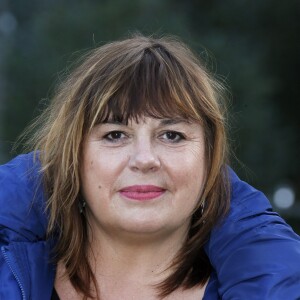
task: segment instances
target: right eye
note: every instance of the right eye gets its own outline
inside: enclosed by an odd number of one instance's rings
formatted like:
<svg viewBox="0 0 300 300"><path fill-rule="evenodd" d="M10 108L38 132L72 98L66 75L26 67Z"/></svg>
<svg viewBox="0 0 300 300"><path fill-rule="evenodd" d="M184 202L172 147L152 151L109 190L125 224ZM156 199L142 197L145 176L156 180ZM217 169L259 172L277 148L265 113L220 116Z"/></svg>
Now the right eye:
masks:
<svg viewBox="0 0 300 300"><path fill-rule="evenodd" d="M108 141L115 142L117 142L124 139L125 137L126 139L126 135L121 131L112 131L110 132L105 135L104 134L104 139Z"/></svg>

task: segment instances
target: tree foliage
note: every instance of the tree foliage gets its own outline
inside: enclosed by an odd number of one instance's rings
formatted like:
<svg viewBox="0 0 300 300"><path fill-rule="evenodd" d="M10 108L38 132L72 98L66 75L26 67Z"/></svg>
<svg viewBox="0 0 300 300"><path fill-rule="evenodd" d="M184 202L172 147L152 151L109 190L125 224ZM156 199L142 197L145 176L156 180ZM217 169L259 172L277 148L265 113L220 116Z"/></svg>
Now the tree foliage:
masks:
<svg viewBox="0 0 300 300"><path fill-rule="evenodd" d="M95 0L81 1L59 0L46 1L34 0L29 1L16 0L1 2L0 13L9 12L16 18L17 28L9 35L1 34L0 39L2 55L0 55L1 70L0 74L4 81L4 92L1 93L2 109L0 135L2 160L6 160L12 143L25 127L37 114L47 100L41 100L49 97L52 88L75 59L86 50L137 30L146 34L171 34L179 36L200 54L214 54L210 61L212 70L216 75L226 79L231 90L231 105L230 132L232 147L240 162L234 159L232 163L242 176L252 183L271 195L278 184L287 183L294 187L298 199L300 193L299 153L299 107L300 91L298 87L298 71L300 67L300 2L296 0L283 1L275 0L254 1L240 0L213 0L209 1L189 0L184 1L174 0L159 1L155 0ZM300 226L294 219L295 226Z"/></svg>

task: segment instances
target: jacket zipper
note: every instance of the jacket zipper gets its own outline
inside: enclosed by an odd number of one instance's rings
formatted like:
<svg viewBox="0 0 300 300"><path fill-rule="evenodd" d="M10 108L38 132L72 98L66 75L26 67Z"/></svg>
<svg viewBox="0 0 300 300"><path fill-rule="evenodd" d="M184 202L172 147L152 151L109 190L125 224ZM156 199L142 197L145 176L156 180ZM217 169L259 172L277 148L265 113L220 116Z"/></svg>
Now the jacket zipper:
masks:
<svg viewBox="0 0 300 300"><path fill-rule="evenodd" d="M6 252L5 251L4 247L1 247L2 253L6 262L8 265L16 280L18 284L21 291L22 296L22 300L26 300L25 293L24 289L18 276L14 270L10 262Z"/></svg>

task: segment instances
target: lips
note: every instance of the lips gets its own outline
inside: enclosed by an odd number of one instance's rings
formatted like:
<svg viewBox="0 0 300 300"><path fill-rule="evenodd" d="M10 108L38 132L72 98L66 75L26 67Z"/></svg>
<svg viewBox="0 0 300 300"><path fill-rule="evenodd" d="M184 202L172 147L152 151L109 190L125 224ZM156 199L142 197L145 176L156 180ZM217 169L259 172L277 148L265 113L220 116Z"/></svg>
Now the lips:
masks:
<svg viewBox="0 0 300 300"><path fill-rule="evenodd" d="M158 197L162 195L166 190L160 187L152 185L133 185L135 186L130 186L123 188L120 190L120 194L125 197L130 199L142 201L146 200L150 200Z"/></svg>

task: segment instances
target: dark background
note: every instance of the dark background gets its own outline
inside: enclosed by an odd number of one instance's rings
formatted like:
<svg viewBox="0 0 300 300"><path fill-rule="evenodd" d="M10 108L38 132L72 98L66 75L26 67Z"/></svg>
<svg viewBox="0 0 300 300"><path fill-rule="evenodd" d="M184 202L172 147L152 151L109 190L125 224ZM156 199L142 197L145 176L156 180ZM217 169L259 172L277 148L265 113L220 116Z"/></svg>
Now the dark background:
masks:
<svg viewBox="0 0 300 300"><path fill-rule="evenodd" d="M251 0L212 0L208 1L190 0L138 0L89 0L83 1L47 0L0 0L0 164L17 154L11 150L16 139L28 123L37 116L54 86L67 66L85 51L108 41L123 37L137 30L145 34L170 34L178 36L202 56L210 56L209 62L214 73L225 80L230 88L230 142L236 157L232 157L232 164L242 178L263 191L269 198L278 212L300 233L300 215L299 112L300 91L298 76L300 66L300 0ZM281 205L277 204L275 197L276 190Z"/></svg>

